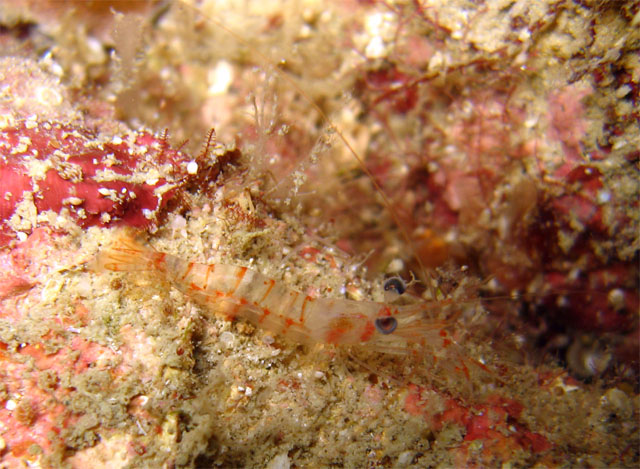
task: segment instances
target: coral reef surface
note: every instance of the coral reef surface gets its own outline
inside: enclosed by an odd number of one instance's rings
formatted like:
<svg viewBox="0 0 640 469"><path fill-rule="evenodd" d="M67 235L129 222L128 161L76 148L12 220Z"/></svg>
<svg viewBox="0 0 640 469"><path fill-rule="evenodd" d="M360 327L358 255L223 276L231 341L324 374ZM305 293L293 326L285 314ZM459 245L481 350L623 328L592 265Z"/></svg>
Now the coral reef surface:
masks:
<svg viewBox="0 0 640 469"><path fill-rule="evenodd" d="M379 2L67 1L11 0L0 7L0 467L559 467L638 467L639 334L640 8L633 2L538 0ZM381 351L369 346L305 345L196 301L154 265L141 265L140 273L113 272L96 264L96 256L123 237L132 233L145 245L187 261L238 266L238 272L259 271L285 294L386 303L390 315L396 304L422 305L432 341Z"/></svg>

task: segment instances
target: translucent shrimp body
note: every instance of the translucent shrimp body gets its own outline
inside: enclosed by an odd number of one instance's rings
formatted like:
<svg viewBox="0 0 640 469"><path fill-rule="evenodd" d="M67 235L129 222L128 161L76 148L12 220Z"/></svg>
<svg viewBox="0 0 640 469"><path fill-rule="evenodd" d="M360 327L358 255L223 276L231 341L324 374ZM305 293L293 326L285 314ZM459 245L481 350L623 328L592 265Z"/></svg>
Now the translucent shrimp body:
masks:
<svg viewBox="0 0 640 469"><path fill-rule="evenodd" d="M178 257L157 251L141 244L128 235L121 235L115 243L98 254L96 267L113 271L152 271L158 273L184 294L207 309L230 320L240 318L294 342L303 344L326 343L341 345L363 344L388 353L405 353L411 344L435 344L441 341L444 346L451 342L442 321L427 318L430 309L435 309L427 304L400 306L370 301L358 301L334 298L315 298L286 287L284 284L246 267L222 264L204 264L186 261Z"/></svg>

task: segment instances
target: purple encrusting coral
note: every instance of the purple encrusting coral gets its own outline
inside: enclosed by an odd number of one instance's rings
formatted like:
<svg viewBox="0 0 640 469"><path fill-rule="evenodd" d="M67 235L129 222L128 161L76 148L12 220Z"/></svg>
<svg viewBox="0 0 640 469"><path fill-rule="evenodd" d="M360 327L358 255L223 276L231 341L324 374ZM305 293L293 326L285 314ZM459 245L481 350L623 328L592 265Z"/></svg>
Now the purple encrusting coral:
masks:
<svg viewBox="0 0 640 469"><path fill-rule="evenodd" d="M124 225L139 228L147 228L158 225L167 206L181 186L187 183L187 166L190 161L186 156L168 147L166 141L145 133L134 133L122 136L114 136L109 142L100 142L99 138L82 127L45 121L27 120L0 129L0 147L3 159L0 177L4 182L5 197L0 201L0 242L5 243L19 234L26 237L37 224L38 215L42 219L48 211L59 214L64 210L80 227Z"/></svg>
<svg viewBox="0 0 640 469"><path fill-rule="evenodd" d="M102 2L14 0L0 6L0 180L0 433L0 465L55 467L339 467L636 466L638 462L638 169L639 7L628 3L614 9L602 1L498 1L472 5L465 1L328 3L305 1L293 8L244 1L242 14L226 2ZM440 320L441 348L426 344L406 355L387 355L366 348L300 347L258 327L218 317L156 275L125 275L94 270L95 253L118 238L121 227L136 228L154 249L195 262L232 264L257 271L307 295L383 301L383 274L419 277L400 301L426 301ZM360 163L335 136L333 125L352 143ZM386 192L384 202L370 177Z"/></svg>
<svg viewBox="0 0 640 469"><path fill-rule="evenodd" d="M43 71L35 62L25 59L8 58L0 61L3 71L0 82L8 98L0 106L4 112L0 130L0 177L3 182L4 195L0 201L0 245L18 239L23 240L38 226L47 225L64 229L70 221L81 228L118 226L154 230L163 222L169 209L174 209L182 203L181 195L190 185L198 184L204 187L216 178L222 165L234 158L234 154L208 142L203 152L192 157L171 147L166 130L157 136L147 131L132 131L110 117L107 105L91 101L88 105L97 108L87 111L65 101L71 95L56 77Z"/></svg>

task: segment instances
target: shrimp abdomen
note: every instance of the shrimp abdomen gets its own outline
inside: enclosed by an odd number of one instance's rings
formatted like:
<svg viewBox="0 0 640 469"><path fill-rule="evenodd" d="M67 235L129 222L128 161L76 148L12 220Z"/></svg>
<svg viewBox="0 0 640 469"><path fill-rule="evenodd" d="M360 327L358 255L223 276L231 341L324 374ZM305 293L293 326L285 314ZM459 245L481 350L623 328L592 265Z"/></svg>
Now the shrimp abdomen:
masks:
<svg viewBox="0 0 640 469"><path fill-rule="evenodd" d="M176 286L192 298L217 313L221 313L229 320L239 316L257 326L301 343L311 343L316 342L306 324L307 318L306 313L310 311L311 304L316 300L295 290L287 288L281 283L260 273L244 267L222 264L202 264L190 262L179 272L173 272Z"/></svg>

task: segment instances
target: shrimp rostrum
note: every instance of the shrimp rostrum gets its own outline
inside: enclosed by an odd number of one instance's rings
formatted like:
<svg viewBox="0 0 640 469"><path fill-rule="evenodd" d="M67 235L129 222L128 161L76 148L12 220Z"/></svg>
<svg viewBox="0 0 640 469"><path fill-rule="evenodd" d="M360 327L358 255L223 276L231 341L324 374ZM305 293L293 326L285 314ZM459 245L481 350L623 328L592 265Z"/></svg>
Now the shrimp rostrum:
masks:
<svg viewBox="0 0 640 469"><path fill-rule="evenodd" d="M348 346L359 345L369 350L398 355L418 354L422 350L429 350L433 365L438 361L438 368L445 367L468 375L468 370L453 346L446 352L449 360L439 361L447 348L456 344L449 330L453 320L442 315L449 305L447 301L424 302L406 305L323 297L315 298L292 289L282 283L246 267L224 264L206 264L187 261L175 256L155 250L141 243L125 232L114 243L100 252L96 259L96 268L119 272L149 271L158 275L206 310L230 320L239 318L293 342L308 345L322 343ZM458 356L451 361L450 356Z"/></svg>

